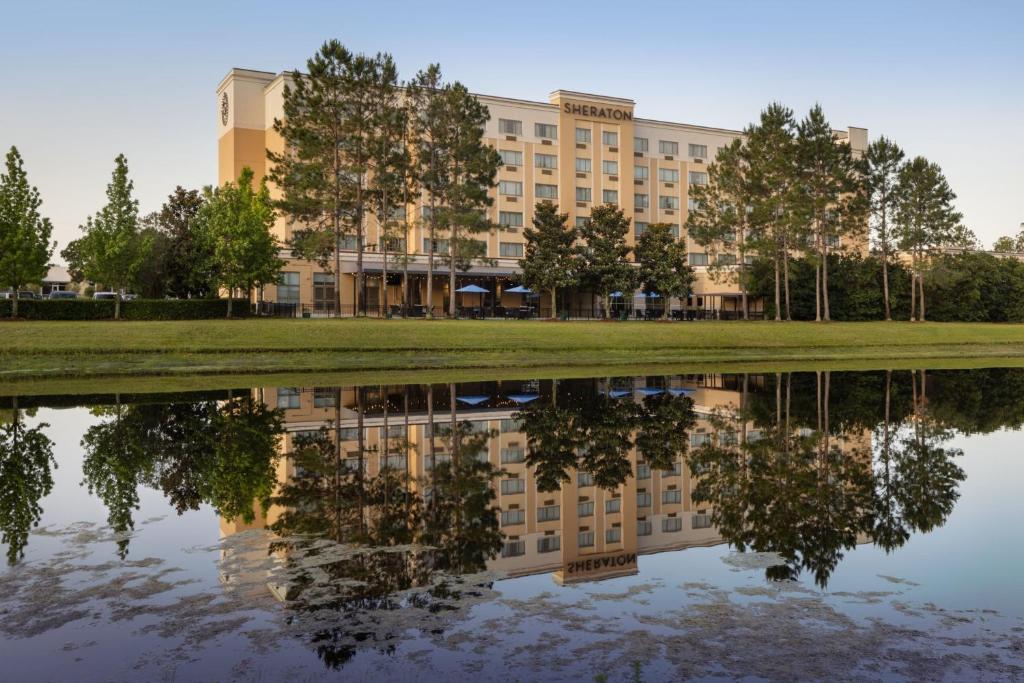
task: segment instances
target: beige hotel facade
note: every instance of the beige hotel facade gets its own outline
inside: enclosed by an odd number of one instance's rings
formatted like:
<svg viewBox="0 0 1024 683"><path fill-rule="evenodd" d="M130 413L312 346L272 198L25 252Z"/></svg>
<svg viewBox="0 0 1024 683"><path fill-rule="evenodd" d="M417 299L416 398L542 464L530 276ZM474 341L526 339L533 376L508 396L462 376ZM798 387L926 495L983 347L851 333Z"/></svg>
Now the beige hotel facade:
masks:
<svg viewBox="0 0 1024 683"><path fill-rule="evenodd" d="M633 100L556 89L545 102L476 95L491 111L484 138L503 156L489 217L496 227L478 238L486 241L487 255L494 265L475 265L458 279L459 284L478 284L494 294L470 301L485 307L519 307L522 295L504 293L517 281L525 245L522 228L530 224L537 201L552 201L577 224L587 219L593 207L606 203L619 205L634 224L628 238L631 246L649 223L666 223L674 226L679 239L686 241L690 262L698 275L692 298L670 302L672 310L736 312L739 308L738 287L727 278L713 279L708 272L709 253L686 235L685 224L691 203L690 188L708 180L708 166L718 151L743 133L733 130L635 117ZM246 165L259 177L268 173L267 150L283 151L283 141L273 129L274 118L283 118L283 93L291 74L235 69L229 72L217 87L219 184L236 179ZM284 247L297 227L279 216L274 229L287 261L280 284L265 289L264 300L298 304L315 313L333 307L334 275L312 262L294 259ZM404 245L410 256L410 305L433 305L436 312L445 311L448 298L448 270L443 258L435 258L434 302L426 302L427 237L421 201L407 208L412 226ZM377 223L371 216L367 224L364 268L367 275L367 303L379 302L383 267ZM343 305L355 303L355 244L342 243L341 287ZM835 133L837 142L850 145L856 154L867 148L867 129L853 127ZM387 303L392 306L401 302L401 271L388 264ZM578 292L572 306L578 310L597 306L594 296ZM866 251L866 239L840 248ZM443 253L448 243L439 235L435 250ZM542 293L538 306L549 309L548 295Z"/></svg>

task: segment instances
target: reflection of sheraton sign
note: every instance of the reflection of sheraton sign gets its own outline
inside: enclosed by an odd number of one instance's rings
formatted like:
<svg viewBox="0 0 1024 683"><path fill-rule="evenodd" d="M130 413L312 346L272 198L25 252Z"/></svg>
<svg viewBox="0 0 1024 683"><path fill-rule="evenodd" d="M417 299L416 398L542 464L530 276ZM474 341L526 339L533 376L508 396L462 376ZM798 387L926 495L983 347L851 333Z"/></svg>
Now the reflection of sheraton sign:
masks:
<svg viewBox="0 0 1024 683"><path fill-rule="evenodd" d="M634 118L632 112L624 110L585 104L579 104L567 102L563 104L563 111L568 114L598 118L604 118L622 121L630 121Z"/></svg>
<svg viewBox="0 0 1024 683"><path fill-rule="evenodd" d="M583 558L567 562L563 570L564 576L580 579L586 579L588 574L620 570L627 570L635 568L637 563L637 557L636 553L623 552L623 553L594 557Z"/></svg>

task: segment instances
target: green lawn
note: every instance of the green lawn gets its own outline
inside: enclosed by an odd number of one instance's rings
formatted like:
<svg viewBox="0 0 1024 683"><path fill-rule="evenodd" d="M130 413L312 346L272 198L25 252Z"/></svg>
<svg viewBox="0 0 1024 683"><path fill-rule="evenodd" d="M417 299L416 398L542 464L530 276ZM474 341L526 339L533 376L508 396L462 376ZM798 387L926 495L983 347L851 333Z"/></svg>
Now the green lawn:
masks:
<svg viewBox="0 0 1024 683"><path fill-rule="evenodd" d="M889 360L928 359L1024 359L1024 325L933 323L851 323L695 322L691 323L397 320L265 320L134 322L0 322L0 381L64 377L295 373L486 369L505 372L519 368L626 368L733 363L852 362L873 365Z"/></svg>

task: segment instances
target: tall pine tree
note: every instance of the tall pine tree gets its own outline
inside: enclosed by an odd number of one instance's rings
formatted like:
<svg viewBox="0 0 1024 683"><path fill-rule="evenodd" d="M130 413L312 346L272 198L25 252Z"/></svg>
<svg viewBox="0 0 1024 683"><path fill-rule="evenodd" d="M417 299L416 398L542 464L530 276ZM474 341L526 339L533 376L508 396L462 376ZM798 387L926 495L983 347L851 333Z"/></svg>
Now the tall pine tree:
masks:
<svg viewBox="0 0 1024 683"><path fill-rule="evenodd" d="M534 211L533 226L524 229L525 247L525 257L522 261L523 280L526 285L538 292L545 291L550 292L551 302L551 319L557 318L557 289L574 286L578 281L578 260L574 246L577 235L576 230L568 227L568 214L559 213L556 205L546 202L538 202Z"/></svg>
<svg viewBox="0 0 1024 683"><path fill-rule="evenodd" d="M670 299L674 297L683 298L688 297L695 279L695 273L688 263L688 256L685 241L681 241L672 233L670 225L665 223L656 223L648 226L638 240L634 250L639 269L638 277L646 294L660 296L663 304L662 318L667 319L670 307Z"/></svg>
<svg viewBox="0 0 1024 683"><path fill-rule="evenodd" d="M882 273L884 320L892 320L889 278L889 262L895 250L893 230L894 216L898 200L898 176L905 156L903 150L892 141L883 136L870 144L865 154L866 180L870 211L870 225L874 238L875 246L880 256Z"/></svg>
<svg viewBox="0 0 1024 683"><path fill-rule="evenodd" d="M51 242L52 226L50 220L40 214L41 200L38 188L29 185L22 158L16 147L12 146L7 155L5 173L0 176L0 287L10 288L13 292L12 317L18 317L18 290L26 285L40 283L47 271L47 266L56 244Z"/></svg>
<svg viewBox="0 0 1024 683"><path fill-rule="evenodd" d="M578 230L584 243L580 248L581 264L581 279L585 286L601 295L604 318L608 318L610 314L610 294L617 290L630 297L637 282L637 270L628 260L631 250L626 241L630 226L630 220L624 216L622 209L610 204L594 207L590 216Z"/></svg>

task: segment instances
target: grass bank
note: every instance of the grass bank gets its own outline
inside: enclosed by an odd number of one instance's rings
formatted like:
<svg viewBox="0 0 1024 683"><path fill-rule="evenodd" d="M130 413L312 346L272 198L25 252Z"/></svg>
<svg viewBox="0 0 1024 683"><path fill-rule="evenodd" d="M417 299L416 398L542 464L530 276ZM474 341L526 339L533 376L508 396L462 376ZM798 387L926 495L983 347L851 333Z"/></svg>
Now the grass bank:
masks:
<svg viewBox="0 0 1024 683"><path fill-rule="evenodd" d="M115 322L0 322L0 381L139 376L241 375L337 373L359 375L395 371L450 371L507 374L516 370L625 369L659 366L759 365L851 363L865 367L895 362L966 359L1004 363L1024 356L1024 326L956 323L842 323L700 322L692 323L397 320L272 320Z"/></svg>

